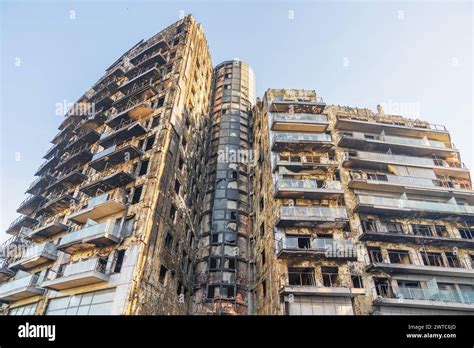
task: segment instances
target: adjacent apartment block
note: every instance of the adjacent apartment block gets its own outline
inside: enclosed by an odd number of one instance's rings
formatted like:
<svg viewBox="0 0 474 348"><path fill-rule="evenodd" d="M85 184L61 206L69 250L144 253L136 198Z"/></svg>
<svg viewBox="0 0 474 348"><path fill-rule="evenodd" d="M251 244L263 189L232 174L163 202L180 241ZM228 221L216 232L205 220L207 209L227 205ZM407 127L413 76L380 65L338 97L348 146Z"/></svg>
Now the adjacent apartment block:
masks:
<svg viewBox="0 0 474 348"><path fill-rule="evenodd" d="M377 113L364 109L326 105L314 91L268 89L254 117L254 146L258 160L255 167L253 206L254 210L254 251L256 268L254 293L256 314L338 314L474 314L474 195L469 172L461 161L459 151L454 147L447 129L421 121L386 115L379 106Z"/></svg>
<svg viewBox="0 0 474 348"><path fill-rule="evenodd" d="M470 174L445 127L393 115L385 115L381 106L375 111L326 104L315 91L294 89L268 89L262 99L257 99L253 69L243 62L232 60L213 66L203 29L188 15L146 41L140 41L107 69L105 75L73 105L60 125L24 201L17 210L20 215L6 230L11 237L3 244L0 256L0 300L4 314L94 314L305 315L474 314L474 197Z"/></svg>

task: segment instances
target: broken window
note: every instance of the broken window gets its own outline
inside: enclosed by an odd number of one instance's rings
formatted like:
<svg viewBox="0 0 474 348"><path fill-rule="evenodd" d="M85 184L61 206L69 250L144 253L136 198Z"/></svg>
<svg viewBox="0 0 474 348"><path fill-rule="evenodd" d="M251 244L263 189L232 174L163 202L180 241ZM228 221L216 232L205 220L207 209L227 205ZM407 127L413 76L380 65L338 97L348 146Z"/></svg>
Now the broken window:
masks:
<svg viewBox="0 0 474 348"><path fill-rule="evenodd" d="M377 295L379 296L392 298L393 296L392 288L391 287L388 278L383 278L375 277L373 278Z"/></svg>
<svg viewBox="0 0 474 348"><path fill-rule="evenodd" d="M176 206L173 204L172 203L170 210L170 219L173 221L175 221L176 215Z"/></svg>
<svg viewBox="0 0 474 348"><path fill-rule="evenodd" d="M155 140L155 135L152 135L146 139L145 151L151 150L153 147Z"/></svg>
<svg viewBox="0 0 474 348"><path fill-rule="evenodd" d="M430 225L414 224L410 225L412 226L413 233L414 235L425 236L433 236L432 232L431 227Z"/></svg>
<svg viewBox="0 0 474 348"><path fill-rule="evenodd" d="M338 286L338 268L336 267L321 267L322 278L323 280L323 285L326 287L334 287Z"/></svg>
<svg viewBox="0 0 474 348"><path fill-rule="evenodd" d="M401 223L389 221L385 222L384 223L388 233L393 233L400 234L404 233L403 227Z"/></svg>
<svg viewBox="0 0 474 348"><path fill-rule="evenodd" d="M140 162L140 169L138 175L138 176L142 176L147 174L148 167L149 161L150 160L144 160Z"/></svg>
<svg viewBox="0 0 474 348"><path fill-rule="evenodd" d="M445 267L444 262L442 258L441 253L434 253L424 252L421 254L424 265L428 266L432 266Z"/></svg>
<svg viewBox="0 0 474 348"><path fill-rule="evenodd" d="M388 250L388 255L390 263L395 264L411 264L411 259L408 251L398 250Z"/></svg>
<svg viewBox="0 0 474 348"><path fill-rule="evenodd" d="M384 263L382 255L381 248L377 247L367 247L368 252L371 263Z"/></svg>
<svg viewBox="0 0 474 348"><path fill-rule="evenodd" d="M125 250L119 250L116 252L115 259L114 273L120 273L122 267L125 254Z"/></svg>
<svg viewBox="0 0 474 348"><path fill-rule="evenodd" d="M462 268L462 266L458 257L452 252L445 252L445 256L446 256L449 267L458 268Z"/></svg>
<svg viewBox="0 0 474 348"><path fill-rule="evenodd" d="M361 275L351 275L351 279L353 287L356 288L363 288L363 284L362 277Z"/></svg>
<svg viewBox="0 0 474 348"><path fill-rule="evenodd" d="M143 186L138 186L136 187L135 187L131 203L132 205L137 203L139 202L141 198L142 190Z"/></svg>
<svg viewBox="0 0 474 348"><path fill-rule="evenodd" d="M165 266L161 265L159 275L159 282L164 285L165 285L166 281L166 277L168 272L168 270Z"/></svg>
<svg viewBox="0 0 474 348"><path fill-rule="evenodd" d="M175 181L175 185L174 187L175 193L179 195L180 189L181 184L179 182L177 178Z"/></svg>
<svg viewBox="0 0 474 348"><path fill-rule="evenodd" d="M169 250L173 249L172 248L173 238L170 232L167 232L164 243L165 247Z"/></svg>
<svg viewBox="0 0 474 348"><path fill-rule="evenodd" d="M154 116L152 119L151 124L151 128L154 128L158 126L159 125L160 117L158 116Z"/></svg>
<svg viewBox="0 0 474 348"><path fill-rule="evenodd" d="M447 237L449 236L447 230L446 226L442 225L435 225L435 231L437 236L442 237Z"/></svg>
<svg viewBox="0 0 474 348"><path fill-rule="evenodd" d="M461 238L466 239L474 239L474 229L464 228L460 228L458 229L460 234Z"/></svg>
<svg viewBox="0 0 474 348"><path fill-rule="evenodd" d="M290 267L288 269L288 285L307 286L312 286L316 285L315 281L314 270L313 268Z"/></svg>
<svg viewBox="0 0 474 348"><path fill-rule="evenodd" d="M207 297L208 299L212 299L215 298L216 294L216 288L218 288L218 286L213 285L209 285L207 291Z"/></svg>
<svg viewBox="0 0 474 348"><path fill-rule="evenodd" d="M361 221L364 232L376 232L377 230L375 220L369 219L367 220L363 220Z"/></svg>

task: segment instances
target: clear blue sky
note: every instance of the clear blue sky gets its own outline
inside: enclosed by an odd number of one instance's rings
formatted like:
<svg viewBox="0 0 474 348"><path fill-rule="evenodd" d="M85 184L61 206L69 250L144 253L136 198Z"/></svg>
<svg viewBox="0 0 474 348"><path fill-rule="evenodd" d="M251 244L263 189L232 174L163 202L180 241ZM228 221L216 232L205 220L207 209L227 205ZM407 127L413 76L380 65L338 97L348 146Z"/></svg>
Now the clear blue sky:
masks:
<svg viewBox="0 0 474 348"><path fill-rule="evenodd" d="M40 165L61 120L55 113L57 103L75 101L102 75L103 71L125 51L141 39L146 39L178 19L181 11L191 14L204 25L214 64L237 57L251 65L256 73L258 97L268 88L294 88L315 89L327 103L374 108L380 103L412 107L420 113L420 118L447 126L467 165L473 170L473 153L472 60L472 5L470 1L452 3L442 2L355 2L305 1L301 2L275 1L201 1L186 2L164 1L76 1L0 1L1 67L1 103L0 240L5 237L3 231L17 215L15 210L24 198L23 192L34 179L33 174ZM73 10L76 18L70 19Z"/></svg>

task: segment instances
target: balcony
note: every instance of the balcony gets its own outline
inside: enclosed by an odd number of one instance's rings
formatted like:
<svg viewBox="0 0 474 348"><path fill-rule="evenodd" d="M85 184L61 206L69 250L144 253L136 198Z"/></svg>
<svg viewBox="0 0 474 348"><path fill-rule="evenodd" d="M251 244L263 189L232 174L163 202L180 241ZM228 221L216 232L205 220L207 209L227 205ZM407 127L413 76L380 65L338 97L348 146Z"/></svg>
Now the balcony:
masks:
<svg viewBox="0 0 474 348"><path fill-rule="evenodd" d="M300 100L272 100L270 107L270 112L278 112L287 113L291 110L295 113L304 113L319 114L324 111L326 104L321 97L314 96L310 98L313 100L304 101Z"/></svg>
<svg viewBox="0 0 474 348"><path fill-rule="evenodd" d="M326 238L313 238L301 236L286 236L278 241L277 256L279 258L285 259L289 258L314 259L354 260L357 260L355 244L349 240Z"/></svg>
<svg viewBox="0 0 474 348"><path fill-rule="evenodd" d="M114 194L108 193L90 199L86 207L70 215L68 219L80 224L86 223L88 219L99 220L107 216L121 212L125 210L127 206L127 196L125 191L120 190L113 193Z"/></svg>
<svg viewBox="0 0 474 348"><path fill-rule="evenodd" d="M69 151L73 151L88 144L92 144L96 142L100 137L100 134L94 130L88 129L86 129L86 130L77 135L73 141L68 144L65 148L65 150Z"/></svg>
<svg viewBox="0 0 474 348"><path fill-rule="evenodd" d="M274 151L312 151L318 149L329 148L333 146L331 136L325 133L313 134L284 133L274 133L273 138L271 150Z"/></svg>
<svg viewBox="0 0 474 348"><path fill-rule="evenodd" d="M128 94L135 84L143 82L143 80L148 80L150 83L158 78L161 74L157 64L148 67L138 68L133 69L127 73L128 79L127 81L121 84L118 90L124 94Z"/></svg>
<svg viewBox="0 0 474 348"><path fill-rule="evenodd" d="M438 141L449 142L449 134L445 126L432 124L425 122L407 122L404 124L394 122L393 119L381 118L380 121L374 120L351 118L352 117L338 115L335 128L339 130L377 133L381 133L384 131L392 135L422 138L425 136Z"/></svg>
<svg viewBox="0 0 474 348"><path fill-rule="evenodd" d="M366 272L380 271L395 274L410 274L425 275L440 276L455 277L474 278L474 270L467 267L468 263L463 260L458 260L458 265L445 265L443 260L441 264L429 263L428 264L417 254L403 252L403 255L400 251L400 257L392 256L393 261L379 255L369 254L365 254Z"/></svg>
<svg viewBox="0 0 474 348"><path fill-rule="evenodd" d="M393 243L409 243L423 245L430 245L442 247L444 246L453 247L474 248L474 239L470 239L445 237L434 235L420 235L399 231L395 232L395 231L366 230L359 236L359 240L364 241L379 241Z"/></svg>
<svg viewBox="0 0 474 348"><path fill-rule="evenodd" d="M418 157L399 155L395 155L384 153L380 153L361 151L351 151L345 154L346 157L343 163L345 167L360 167L380 170L385 163L385 168L389 164L427 168L433 168L437 175L453 176L468 180L470 180L470 176L468 168L463 164L465 163L449 161L433 158Z"/></svg>
<svg viewBox="0 0 474 348"><path fill-rule="evenodd" d="M35 176L40 176L46 173L47 172L52 172L52 171L56 166L59 162L60 158L55 156L48 160L43 163L38 169L35 174Z"/></svg>
<svg viewBox="0 0 474 348"><path fill-rule="evenodd" d="M122 239L122 233L119 225L112 221L105 222L87 226L82 229L72 232L70 232L62 237L57 247L57 249L67 253L72 253L79 250L84 250L93 247L110 245L119 243Z"/></svg>
<svg viewBox="0 0 474 348"><path fill-rule="evenodd" d="M43 158L48 160L52 158L54 156L60 151L62 151L67 144L67 141L64 141L57 144L53 144L47 151Z"/></svg>
<svg viewBox="0 0 474 348"><path fill-rule="evenodd" d="M111 96L111 92L110 92L106 90L102 90L104 91L94 94L91 99L92 103L96 109L101 109L101 108L105 109L109 108L112 104L113 100Z"/></svg>
<svg viewBox="0 0 474 348"><path fill-rule="evenodd" d="M343 284L339 279L334 283L329 286L319 285L313 273L309 274L300 272L290 272L283 275L284 281L280 288L279 292L281 295L308 296L352 297L366 294L364 288L354 288L346 284Z"/></svg>
<svg viewBox="0 0 474 348"><path fill-rule="evenodd" d="M147 44L146 46L132 58L130 60L131 63L136 66L141 64L147 60L152 58L157 54L161 56L161 52L162 52L170 48L166 41L160 40L155 42ZM162 65L167 61L162 57Z"/></svg>
<svg viewBox="0 0 474 348"><path fill-rule="evenodd" d="M459 151L451 146L450 143L448 147L444 142L433 140L429 140L425 138L417 138L403 137L370 133L352 132L342 134L338 143L338 146L353 149L357 149L373 151L384 151L393 150L400 153L414 154L422 156L430 156L434 154L437 156L450 156Z"/></svg>
<svg viewBox="0 0 474 348"><path fill-rule="evenodd" d="M58 132L55 137L51 140L51 143L56 144L56 145L65 141L67 140L70 134L74 130L75 126L74 124L69 124Z"/></svg>
<svg viewBox="0 0 474 348"><path fill-rule="evenodd" d="M142 155L143 153L140 149L134 146L129 144L123 145L114 145L106 149L95 154L94 155L89 165L91 167L98 171L103 171L106 169L117 165L131 160Z"/></svg>
<svg viewBox="0 0 474 348"><path fill-rule="evenodd" d="M39 244L29 247L23 255L16 261L10 264L10 269L16 269L27 270L41 265L56 260L57 256L57 251L56 246L52 243L49 242L45 243Z"/></svg>
<svg viewBox="0 0 474 348"><path fill-rule="evenodd" d="M123 122L116 127L110 131L102 134L98 143L105 148L109 147L113 145L122 143L134 137L138 137L144 134L149 130L147 128L137 121L133 120L128 120Z"/></svg>
<svg viewBox="0 0 474 348"><path fill-rule="evenodd" d="M40 205L45 199L44 197L37 195L30 195L22 202L17 210L18 213L22 214L29 215L36 211Z"/></svg>
<svg viewBox="0 0 474 348"><path fill-rule="evenodd" d="M125 171L118 171L104 177L99 178L91 183L87 184L80 188L80 191L92 197L96 195L101 192L107 192L112 190L126 185L134 181L135 177L132 173Z"/></svg>
<svg viewBox="0 0 474 348"><path fill-rule="evenodd" d="M105 91L112 92L116 89L118 85L116 76L110 75L100 80L92 87L94 91L92 95L92 97L98 93L104 92Z"/></svg>
<svg viewBox="0 0 474 348"><path fill-rule="evenodd" d="M376 292L380 295L374 300L374 304L383 305L405 307L454 310L458 310L465 311L474 310L474 291L463 291L449 290L434 288L433 289L425 288L393 287L388 286L384 289Z"/></svg>
<svg viewBox="0 0 474 348"><path fill-rule="evenodd" d="M38 220L29 216L23 215L21 215L12 222L6 231L7 234L16 235L19 233L21 228L24 227L28 228L38 223Z"/></svg>
<svg viewBox="0 0 474 348"><path fill-rule="evenodd" d="M53 194L48 197L49 201L41 207L39 208L38 212L45 214L51 215L59 213L66 209L68 209L73 203L77 203L77 199L71 195L68 191L64 191L57 194Z"/></svg>
<svg viewBox="0 0 474 348"><path fill-rule="evenodd" d="M28 188L25 193L36 195L40 194L43 190L55 180L56 180L53 176L48 173L47 173L40 176L32 182Z"/></svg>
<svg viewBox="0 0 474 348"><path fill-rule="evenodd" d="M418 192L422 194L430 194L440 196L445 196L452 197L453 193L460 195L465 195L469 196L474 194L474 191L472 191L470 182L466 180L446 180L393 175L391 174L369 174L362 172L350 172L351 180L348 187L355 189L362 189L379 191L400 192L400 193L409 191L414 193Z"/></svg>
<svg viewBox="0 0 474 348"><path fill-rule="evenodd" d="M118 109L115 113L111 114L110 119L105 122L110 128L115 128L125 121L130 120L137 120L150 114L154 111L149 101L136 101L134 102L130 102Z"/></svg>
<svg viewBox="0 0 474 348"><path fill-rule="evenodd" d="M327 199L333 197L339 197L343 195L344 191L342 190L340 181L308 179L306 180L284 179L278 179L275 185L275 191L274 196L277 198L291 198L314 199Z"/></svg>
<svg viewBox="0 0 474 348"><path fill-rule="evenodd" d="M115 108L119 109L127 105L131 100L136 101L144 101L150 98L155 95L159 92L158 88L154 86L154 83L150 80L146 80L139 82L135 83L129 88L127 88L125 93L123 93L123 96L116 100L113 104Z"/></svg>
<svg viewBox="0 0 474 348"><path fill-rule="evenodd" d="M105 122L106 118L107 118L104 112L104 109L100 109L91 115L90 115L86 118L79 124L76 126L75 131L77 131L81 129L88 130L94 130L96 129Z"/></svg>
<svg viewBox="0 0 474 348"><path fill-rule="evenodd" d="M304 132L325 132L329 125L328 119L326 115L318 114L310 114L300 113L296 114L276 113L271 113L271 130L276 131Z"/></svg>
<svg viewBox="0 0 474 348"><path fill-rule="evenodd" d="M40 295L44 293L44 289L41 289L38 285L39 279L39 275L27 275L27 276L17 279L8 282L0 285L0 301L12 302L35 296Z"/></svg>
<svg viewBox="0 0 474 348"><path fill-rule="evenodd" d="M289 154L291 155L285 155L279 154L277 158L273 167L273 172L276 172L280 167L284 167L282 174L288 170L294 173L299 173L308 170L313 170L319 168L323 168L338 167L338 161L330 159L326 156L312 156L304 156Z"/></svg>
<svg viewBox="0 0 474 348"><path fill-rule="evenodd" d="M55 278L46 280L42 283L42 287L58 291L89 285L105 282L109 281L109 275L106 271L107 260L100 258L94 258L88 260L67 264L62 266L60 272L56 273Z"/></svg>
<svg viewBox="0 0 474 348"><path fill-rule="evenodd" d="M15 275L15 272L8 268L8 265L5 259L4 258L0 258L0 282L2 282L2 283L6 281Z"/></svg>
<svg viewBox="0 0 474 348"><path fill-rule="evenodd" d="M76 166L80 166L90 161L93 155L91 151L91 147L90 144L86 144L70 152L68 155L61 159L61 161L56 168L58 170L65 171L71 168Z"/></svg>
<svg viewBox="0 0 474 348"><path fill-rule="evenodd" d="M277 227L308 227L331 228L341 228L345 226L349 220L347 214L345 207L318 207L296 206L281 206L279 212L277 223Z"/></svg>
<svg viewBox="0 0 474 348"><path fill-rule="evenodd" d="M34 240L38 238L47 238L55 235L62 232L69 230L69 226L57 220L55 220L45 223L38 224L32 227L27 234L27 238Z"/></svg>
<svg viewBox="0 0 474 348"><path fill-rule="evenodd" d="M75 166L68 169L63 172L57 179L57 180L50 184L45 190L51 191L56 190L62 190L67 189L73 186L75 186L81 183L87 179L87 175L83 174L82 166Z"/></svg>
<svg viewBox="0 0 474 348"><path fill-rule="evenodd" d="M452 203L421 201L399 198L363 195L357 195L356 200L356 211L364 213L386 215L409 216L425 217L435 219L445 219L456 220L461 216L468 222L474 221L474 207L467 205L460 205Z"/></svg>

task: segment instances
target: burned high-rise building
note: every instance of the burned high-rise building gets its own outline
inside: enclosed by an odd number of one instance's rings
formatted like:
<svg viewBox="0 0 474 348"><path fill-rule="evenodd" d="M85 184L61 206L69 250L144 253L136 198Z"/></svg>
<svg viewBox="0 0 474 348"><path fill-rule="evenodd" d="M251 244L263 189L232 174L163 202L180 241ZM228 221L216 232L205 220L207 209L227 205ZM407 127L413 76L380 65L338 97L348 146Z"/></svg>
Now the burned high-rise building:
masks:
<svg viewBox="0 0 474 348"><path fill-rule="evenodd" d="M192 314L283 315L474 314L474 197L470 174L445 127L396 115L385 115L381 106L376 111L331 105L313 90L268 89L260 101L256 99L255 76L248 64L234 59L213 66L203 28L189 15L125 52L67 113L36 174L37 178L27 189L28 196L17 210L20 215L5 231L12 237L3 244L0 256L0 298L2 313L17 314Z"/></svg>

